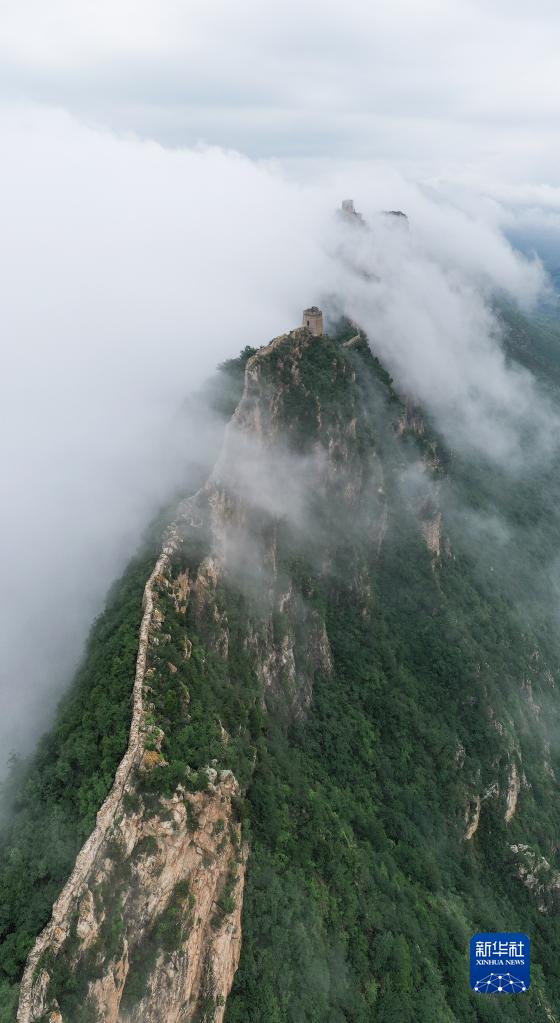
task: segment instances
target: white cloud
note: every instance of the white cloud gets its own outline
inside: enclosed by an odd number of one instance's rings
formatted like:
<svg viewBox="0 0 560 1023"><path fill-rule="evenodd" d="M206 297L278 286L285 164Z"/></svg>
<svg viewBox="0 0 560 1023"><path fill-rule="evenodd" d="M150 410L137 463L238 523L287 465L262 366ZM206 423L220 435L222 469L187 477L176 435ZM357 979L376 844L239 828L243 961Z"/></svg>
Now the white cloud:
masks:
<svg viewBox="0 0 560 1023"><path fill-rule="evenodd" d="M47 5L36 0L13 0L2 6L0 41L0 88L8 97L55 103L121 130L132 130L174 144L192 144L199 140L229 146L257 155L383 158L426 173L460 174L465 171L515 181L557 179L560 94L557 85L557 42L560 20L558 5L542 1L532 4L483 3L479 0L393 0L372 4L351 0L344 5L309 0L303 5L292 0L239 0L193 0L185 5L173 0L78 0L53 0Z"/></svg>
<svg viewBox="0 0 560 1023"><path fill-rule="evenodd" d="M65 680L108 585L126 561L144 526L173 488L184 484L185 463L204 446L204 423L177 420L177 407L219 362L249 344L260 344L298 322L321 274L322 255L313 226L318 213L306 208L304 192L237 154L214 150L170 152L153 143L123 140L79 124L63 113L28 109L2 112L0 127L3 146L3 182L0 197L0 271L3 283L0 317L3 346L1 459L5 491L0 512L3 588L0 746L5 749L44 724L45 697Z"/></svg>
<svg viewBox="0 0 560 1023"><path fill-rule="evenodd" d="M508 365L501 344L501 329L491 307L492 297L499 293L530 307L544 287L545 277L539 262L524 259L490 226L410 189L410 230L391 218L377 217L372 231L348 229L343 246L345 263L353 268L339 284L345 310L367 331L375 351L395 376L399 388L425 407L449 442L519 469L528 458L546 457L557 434L559 420L528 370ZM353 271L362 267L363 275Z"/></svg>
<svg viewBox="0 0 560 1023"><path fill-rule="evenodd" d="M2 149L0 268L3 282L0 321L4 350L0 447L5 494L0 510L3 582L0 746L8 750L43 726L52 695L66 680L109 582L125 563L145 523L174 488L182 486L189 456L204 446L200 423L177 422L176 407L216 364L248 344L259 345L299 323L302 307L334 293L362 321L402 384L418 393L446 428L456 423L475 445L490 443L495 455L513 457L520 442L514 416L536 403L531 378L508 371L495 342L485 297L499 288L530 303L541 283L541 269L520 259L499 234L494 206L454 204L447 195L419 188L382 164L348 164L302 182L282 169L217 148L170 149L87 125L58 110L17 105L0 110ZM332 255L341 242L331 211L345 194L354 195L377 227L371 236L350 236L351 257L373 268L381 280L366 284ZM411 215L411 231L400 238L376 211L402 205ZM496 434L491 405L497 406L507 427Z"/></svg>

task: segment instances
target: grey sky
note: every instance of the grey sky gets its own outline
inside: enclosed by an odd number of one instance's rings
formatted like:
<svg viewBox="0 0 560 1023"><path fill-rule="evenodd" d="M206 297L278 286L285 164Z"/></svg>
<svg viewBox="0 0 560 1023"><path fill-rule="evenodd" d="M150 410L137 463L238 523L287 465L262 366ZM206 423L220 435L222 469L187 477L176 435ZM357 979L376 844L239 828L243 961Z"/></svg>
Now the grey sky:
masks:
<svg viewBox="0 0 560 1023"><path fill-rule="evenodd" d="M68 0L13 0L2 5L0 43L1 89L8 101L26 99L60 106L121 131L134 131L172 145L191 145L199 141L231 147L255 156L387 159L411 171L516 181L556 181L560 145L557 130L560 111L559 71L560 10L557 4L543 0L532 3L472 0L400 0L331 2L283 0L192 0L180 3L175 0L103 0L73 3Z"/></svg>
<svg viewBox="0 0 560 1023"><path fill-rule="evenodd" d="M2 348L0 459L4 492L0 508L0 559L3 575L0 617L0 751L28 745L46 724L110 582L127 561L145 524L174 489L185 485L186 464L205 442L203 423L176 420L176 408L219 361L298 325L303 307L332 295L368 329L391 368L431 409L444 429L450 423L486 447L493 426L485 411L498 400L507 431L492 434L495 457L516 458L518 413L536 406L532 380L511 374L500 355L487 300L497 288L528 307L543 291L542 267L514 253L503 232L545 230L554 249L560 210L557 61L560 14L553 3L393 0L389 3L201 0L0 0L0 333ZM368 288L340 263L341 241L331 212L345 195L354 196L371 223L380 209L401 208L410 213L411 232L405 248L382 229L351 257L374 268L379 284ZM538 428L550 432L549 409L542 408ZM441 402L447 392L463 414Z"/></svg>

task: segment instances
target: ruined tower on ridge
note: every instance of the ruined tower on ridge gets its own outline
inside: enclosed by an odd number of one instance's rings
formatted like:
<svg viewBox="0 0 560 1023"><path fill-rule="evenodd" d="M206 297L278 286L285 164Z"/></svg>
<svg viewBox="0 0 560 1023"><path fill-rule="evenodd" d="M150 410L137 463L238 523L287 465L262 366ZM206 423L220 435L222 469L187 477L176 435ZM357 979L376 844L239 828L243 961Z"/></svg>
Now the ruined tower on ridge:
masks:
<svg viewBox="0 0 560 1023"><path fill-rule="evenodd" d="M308 328L314 336L322 336L324 332L323 327L323 316L322 311L315 305L304 310L303 315L303 326Z"/></svg>
<svg viewBox="0 0 560 1023"><path fill-rule="evenodd" d="M365 225L365 222L362 214L355 209L354 200L350 199L344 199L338 212L341 217L348 222L356 224Z"/></svg>

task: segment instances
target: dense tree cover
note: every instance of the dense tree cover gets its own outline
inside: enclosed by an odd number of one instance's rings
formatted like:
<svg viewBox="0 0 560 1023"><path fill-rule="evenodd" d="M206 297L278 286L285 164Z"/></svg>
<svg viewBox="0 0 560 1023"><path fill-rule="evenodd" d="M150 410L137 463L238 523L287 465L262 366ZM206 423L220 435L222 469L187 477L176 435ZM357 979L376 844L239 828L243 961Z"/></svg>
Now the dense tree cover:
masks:
<svg viewBox="0 0 560 1023"><path fill-rule="evenodd" d="M552 313L542 310L529 318L516 306L501 301L496 309L497 316L503 327L503 340L506 353L513 359L535 373L544 387L551 383L560 385L560 328L557 308Z"/></svg>
<svg viewBox="0 0 560 1023"><path fill-rule="evenodd" d="M80 847L93 828L97 811L110 789L117 766L126 748L131 716L131 701L145 582L152 569L168 514L164 511L148 532L141 551L109 594L106 609L93 626L80 668L70 689L60 703L53 728L44 736L30 762L15 758L2 792L2 827L0 833L0 1022L15 1020L20 976L29 950L36 935L48 921L54 901L70 873ZM202 414L207 415L209 408L224 421L230 416L242 393L244 365L255 349L246 348L238 359L226 361L198 397ZM60 962L55 986L59 994L65 991L71 1016L83 1002L85 988L75 983ZM219 670L212 677L214 686L220 675Z"/></svg>
<svg viewBox="0 0 560 1023"><path fill-rule="evenodd" d="M459 633L471 620L489 613L477 593L464 584L464 569L451 566L451 599L443 594L413 535L390 547L378 569L378 590L384 601L372 623L357 614L352 594L339 587L330 595L329 634L336 658L336 673L318 685L308 722L283 735L272 725L259 750L259 763L249 795L253 838L245 910L242 960L227 1016L228 1023L249 1018L255 1021L406 1020L547 1019L536 982L530 997L498 1004L468 994L466 954L468 938L477 930L526 930L534 937L536 958L545 968L548 995L554 1008L559 1004L557 956L560 938L558 919L540 914L513 874L507 841L557 835L559 813L525 795L520 818L508 831L489 805L475 843L463 843L465 793L463 771L492 778L493 765L487 751L496 749L496 733L487 717L467 699L476 686L476 664L481 654L518 672L522 643L508 653L509 634L498 625L482 643ZM456 764L457 737L467 743L469 757L462 772ZM440 635L449 610L459 631L456 637ZM534 762L529 773L542 784L542 766Z"/></svg>
<svg viewBox="0 0 560 1023"><path fill-rule="evenodd" d="M367 565L375 602L372 617L364 616L352 585L352 553L344 549L334 579L314 578L312 563L306 572L310 588L321 589L335 661L334 675L317 682L309 720L285 731L268 719L250 791L252 851L247 880L242 958L226 1014L227 1023L319 1023L323 1021L390 1021L544 1020L560 1007L560 926L553 896L541 913L534 897L519 882L512 843L528 843L558 869L559 805L544 760L545 728L530 712L521 686L528 678L550 715L548 737L557 735L558 715L544 664L535 667L535 651L557 671L558 651L547 610L544 587L533 583L543 552L538 540L523 549L523 581L533 580L530 606L518 603L509 551L493 550L491 564L482 565L462 520L450 513L452 554L435 570L398 486L398 455L377 421L373 433L385 467L395 470L388 482L392 523L379 557ZM534 942L533 988L527 996L497 1000L471 994L468 987L467 941L476 930L527 930ZM450 460L440 451L464 501L480 498L479 509L502 510L530 535L531 516L538 515L549 541L558 537L558 521L550 513L545 485L531 508L518 479L501 490L490 466ZM484 793L497 780L503 798L483 801L480 826L473 841L463 841L468 792ZM512 758L526 775L516 817L505 825L504 798ZM333 355L323 348L314 386L321 388L318 371ZM314 395L329 407L329 388ZM429 429L422 444L433 444Z"/></svg>
<svg viewBox="0 0 560 1023"><path fill-rule="evenodd" d="M94 826L96 813L111 787L116 768L126 748L130 724L132 683L134 677L143 588L153 562L154 552L149 549L131 563L120 582L113 587L106 608L93 627L82 663L70 692L61 700L55 725L41 741L30 765L18 765L18 785L9 784L12 800L10 823L4 828L0 838L0 1019L13 1019L6 1007L16 995L12 987L19 979L28 952L36 935L48 921L53 903L70 872L79 849Z"/></svg>
<svg viewBox="0 0 560 1023"><path fill-rule="evenodd" d="M243 789L249 784L262 719L261 696L254 669L244 646L246 615L245 602L239 593L223 591L222 600L228 611L230 656L226 660L213 650L194 622L191 609L184 620L175 610L173 599L164 592L159 595L158 606L165 616L165 637L152 652L150 664L154 671L150 681L154 723L164 732L161 752L167 764L166 768L153 771L141 783L145 790L167 796L173 793L178 783L187 784L191 790L206 787L207 777L203 770L212 763L233 771ZM184 659L184 636L189 636L190 656ZM185 562L175 562L175 570L184 569Z"/></svg>
<svg viewBox="0 0 560 1023"><path fill-rule="evenodd" d="M92 627L83 658L72 685L59 706L53 728L43 737L29 762L16 758L2 792L2 826L0 832L0 1023L15 1019L20 975L33 940L50 918L52 905L68 877L81 846L94 827L96 813L110 789L118 763L126 749L131 717L131 703L144 587L158 553L162 531L169 518L165 510L149 529L141 550L108 595L106 608ZM225 421L239 400L243 384L243 368L253 349L246 348L239 359L225 363L198 399L206 412L210 406ZM58 979L58 990L68 987L68 997L79 1003L84 994L61 975Z"/></svg>
<svg viewBox="0 0 560 1023"><path fill-rule="evenodd" d="M511 844L527 843L559 870L557 846L560 814L550 770L560 770L554 747L545 766L544 739L558 727L558 714L547 673L557 671L558 655L542 585L533 583L543 546L530 538L536 515L540 537L552 544L557 528L539 475L536 507L533 481L498 480L490 467L438 451L462 505L479 512L496 508L529 539L519 571L513 572L508 551L480 559L460 516L448 513L452 554L435 567L402 486L403 472L422 450L432 454L437 440L428 426L423 438L396 437L393 423L400 410L389 377L364 344L344 349L351 327L302 351L296 383L281 345L265 371L284 385L282 410L289 445L299 453L325 442L361 408L350 469L382 461L389 528L382 544L372 543L361 514L350 523L335 493L325 506L312 494L316 538L278 524L278 568L325 619L334 662L333 673L316 679L311 709L302 721L263 711L254 668L244 638L259 609L233 587L223 587L218 596L230 630L227 660L214 651L211 632L188 611L182 618L165 588L158 599L165 618L165 639L154 651L153 715L165 734L161 751L168 766L154 770L143 784L155 795L172 792L176 784L205 785L204 766L232 767L245 791L237 806L251 847L244 908L242 960L226 1012L226 1023L392 1023L520 1020L549 1021L548 1010L560 1011L560 922L551 896L544 913L518 879ZM28 947L45 920L106 790L126 741L142 589L151 559L133 564L93 631L84 663L51 734L44 740L18 791L14 822L0 852L3 943L0 949L0 1020L13 1020L18 979ZM469 993L466 949L472 932L498 929L527 931L533 939L533 987L525 997L489 998ZM483 800L479 829L470 843L463 840L468 799L497 783L502 796ZM526 778L514 820L504 823L504 793L513 761ZM147 936L145 958L176 940L177 920L173 907L160 933ZM224 414L239 392L248 350L225 368L234 390L224 398ZM526 681L530 679L534 699L546 707L546 723L528 712ZM205 551L188 548L174 569L195 568ZM139 962L127 996L132 1002L142 993L143 962ZM328 568L319 567L318 547L329 551ZM516 598L530 586L530 612ZM62 977L60 989L72 998L71 981ZM185 634L193 646L185 659Z"/></svg>

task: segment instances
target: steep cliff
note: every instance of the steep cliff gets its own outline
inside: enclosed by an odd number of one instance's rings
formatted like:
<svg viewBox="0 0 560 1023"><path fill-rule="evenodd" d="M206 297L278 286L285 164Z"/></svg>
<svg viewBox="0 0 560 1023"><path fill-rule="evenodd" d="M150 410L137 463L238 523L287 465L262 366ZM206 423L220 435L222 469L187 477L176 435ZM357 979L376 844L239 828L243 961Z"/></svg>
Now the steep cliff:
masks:
<svg viewBox="0 0 560 1023"><path fill-rule="evenodd" d="M83 680L20 786L14 825L1 850L0 878L6 897L2 926L0 1018L21 1023L157 1023L237 1023L442 1021L490 1019L465 982L465 947L475 930L523 930L532 933L537 970L529 997L492 1008L492 1019L555 1020L560 1014L560 980L553 965L559 948L556 778L560 769L556 751L558 654L551 627L523 620L497 556L491 572L483 573L449 492L483 478L483 467L456 466L422 410L397 396L390 378L355 327L318 339L299 329L232 363L234 384L222 398L229 416L221 451L202 486L174 507L145 586L140 632L134 616L110 626L96 627L112 659L88 675L95 651L87 653ZM99 777L95 759L105 747L96 708L111 703L111 679L122 678L113 689L118 742L108 743ZM71 842L61 845L51 822L67 808ZM120 631L133 641L137 670L115 641ZM122 741L124 720L130 727L128 747Z"/></svg>
<svg viewBox="0 0 560 1023"><path fill-rule="evenodd" d="M319 401L312 411L317 438L311 453L296 454L291 444L287 406L295 399L317 400L303 379L300 367L315 339L306 330L278 339L248 360L242 399L227 429L223 449L214 470L200 491L180 504L145 589L129 743L94 829L28 958L20 989L18 1023L32 1023L51 1011L71 1020L157 1020L163 1011L167 1020L200 1017L221 1020L239 956L245 852L231 800L240 790L230 768L216 768L222 757L188 763L191 698L188 688L189 666L198 637L232 671L240 655L235 649L230 660L232 606L242 600L242 640L248 672L255 678L244 694L289 720L304 716L311 702L315 675L333 671L324 617L308 600L299 580L278 564L282 519L299 532L312 494L340 512L356 514L378 480L379 469L356 455L358 416L329 415L324 423ZM357 375L342 358L336 370L354 384ZM231 739L220 720L220 751L223 755ZM294 420L295 436L301 445L301 422ZM230 910L223 920L219 908L225 900ZM204 727L217 727L211 714ZM244 749L246 777L251 769ZM203 783L205 798L195 791Z"/></svg>

